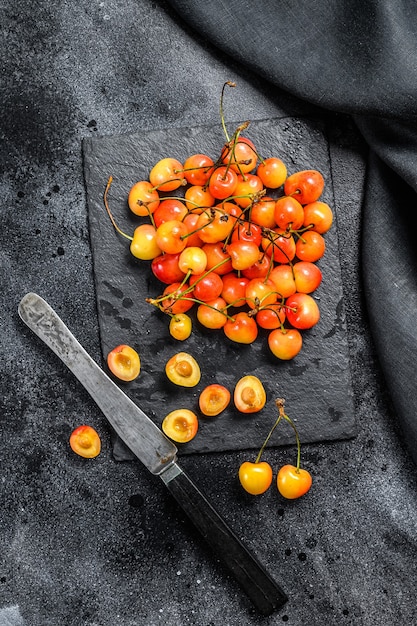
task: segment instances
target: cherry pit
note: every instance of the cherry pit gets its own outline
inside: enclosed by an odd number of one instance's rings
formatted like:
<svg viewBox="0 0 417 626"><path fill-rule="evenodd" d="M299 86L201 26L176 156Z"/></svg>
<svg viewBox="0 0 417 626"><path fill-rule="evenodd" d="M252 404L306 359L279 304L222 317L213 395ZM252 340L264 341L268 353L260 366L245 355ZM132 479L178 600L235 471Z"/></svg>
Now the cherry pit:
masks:
<svg viewBox="0 0 417 626"><path fill-rule="evenodd" d="M139 180L127 192L127 206L139 221L132 235L122 232L111 213L108 197L113 177L108 179L104 194L104 204L113 226L119 234L129 240L131 255L145 263L161 285L160 294L146 296L146 302L168 316L170 336L183 342L192 334L195 325L223 333L227 341L249 344L265 336L272 355L281 360L292 360L302 350L304 333L320 321L320 309L314 293L323 280L319 263L326 251L325 235L333 224L333 209L321 198L326 184L322 173L313 168L290 173L279 155L263 155L261 146L256 146L248 135L249 122L241 123L230 137L224 121L223 102L225 88L236 86L228 81L222 87L220 113L225 139L216 156L197 151L181 161L171 154L153 164L147 180Z"/></svg>

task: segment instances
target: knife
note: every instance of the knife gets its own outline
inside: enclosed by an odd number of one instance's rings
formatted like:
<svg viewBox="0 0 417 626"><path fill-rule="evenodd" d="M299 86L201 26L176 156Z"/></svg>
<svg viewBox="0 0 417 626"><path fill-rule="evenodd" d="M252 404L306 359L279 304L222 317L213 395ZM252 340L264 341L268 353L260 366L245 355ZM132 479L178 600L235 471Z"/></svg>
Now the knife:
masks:
<svg viewBox="0 0 417 626"><path fill-rule="evenodd" d="M119 387L96 363L84 349L51 306L36 293L27 293L18 304L18 312L21 319L65 364L89 393L120 437L151 473L160 477L170 492L219 558L232 574L260 613L264 615L269 615L280 608L288 599L284 591L250 552L177 463L177 447L159 428Z"/></svg>

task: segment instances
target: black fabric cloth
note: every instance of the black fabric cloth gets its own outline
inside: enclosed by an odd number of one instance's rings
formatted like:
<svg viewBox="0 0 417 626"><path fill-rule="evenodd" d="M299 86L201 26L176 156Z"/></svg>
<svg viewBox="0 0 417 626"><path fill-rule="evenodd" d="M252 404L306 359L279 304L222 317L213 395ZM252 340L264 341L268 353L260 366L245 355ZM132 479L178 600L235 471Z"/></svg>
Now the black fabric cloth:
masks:
<svg viewBox="0 0 417 626"><path fill-rule="evenodd" d="M372 332L383 372L397 413L400 426L412 459L417 463L417 397L415 390L417 363L417 264L412 222L417 203L417 9L414 0L372 0L335 3L325 0L307 2L303 0L278 2L267 0L260 4L244 0L215 0L209 3L196 0L170 0L171 4L192 27L236 61L261 75L274 86L320 108L351 115L369 147L362 231L362 263L364 287Z"/></svg>

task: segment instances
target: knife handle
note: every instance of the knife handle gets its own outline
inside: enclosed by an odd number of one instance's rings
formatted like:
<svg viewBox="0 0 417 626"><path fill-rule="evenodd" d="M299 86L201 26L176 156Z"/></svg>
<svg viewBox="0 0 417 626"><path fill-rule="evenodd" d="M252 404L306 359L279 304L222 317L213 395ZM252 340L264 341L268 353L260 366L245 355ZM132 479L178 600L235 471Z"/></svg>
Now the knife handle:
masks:
<svg viewBox="0 0 417 626"><path fill-rule="evenodd" d="M260 563L250 552L186 474L178 465L174 465L160 475L170 492L219 558L226 565L258 610L264 615L269 615L284 605L288 598L280 586L273 580Z"/></svg>

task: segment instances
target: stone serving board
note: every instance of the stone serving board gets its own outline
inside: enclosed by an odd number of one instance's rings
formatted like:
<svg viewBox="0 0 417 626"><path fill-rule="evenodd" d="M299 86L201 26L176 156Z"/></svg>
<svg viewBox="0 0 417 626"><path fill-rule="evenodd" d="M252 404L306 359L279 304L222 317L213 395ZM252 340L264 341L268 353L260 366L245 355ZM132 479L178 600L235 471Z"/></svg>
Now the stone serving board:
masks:
<svg viewBox="0 0 417 626"><path fill-rule="evenodd" d="M131 236L137 225L145 220L130 213L126 202L129 189L137 181L146 179L153 164L161 158L172 156L182 161L190 154L204 152L216 159L224 142L221 124L212 127L174 128L139 132L130 135L87 138L83 141L84 169L103 361L110 349L125 342L139 351L141 359L141 375L132 383L119 383L128 395L160 426L165 415L174 408L188 408L198 412L198 395L206 385L217 382L232 390L240 376L252 374L261 378L267 393L267 404L261 412L249 416L237 412L232 403L221 415L213 418L201 417L198 434L193 441L179 446L179 454L202 453L259 448L276 418L275 398L283 397L286 401L286 411L296 421L302 443L347 439L355 436L356 432L346 330L336 221L326 236L326 254L318 263L323 273L323 282L314 294L320 307L321 319L317 326L303 333L303 350L291 361L278 361L269 351L266 331L251 345L236 344L227 339L221 330L213 331L202 328L195 319L192 336L184 342L173 340L168 331L169 318L144 300L159 295L165 287L151 275L150 263L136 260L129 251L129 242L115 231L105 210L103 196L108 178L113 177L108 199L113 216L121 229ZM262 157L278 156L286 163L289 174L302 169L319 169L325 177L326 185L322 198L332 206L334 201L329 148L323 128L314 121L290 117L252 121L245 134L254 141ZM164 367L169 358L178 351L188 351L198 360L203 374L199 385L191 389L176 387L166 377ZM269 446L294 444L294 434L288 424L283 423L274 433ZM114 436L114 457L120 460L131 458L131 452ZM239 123L227 125L232 132Z"/></svg>

